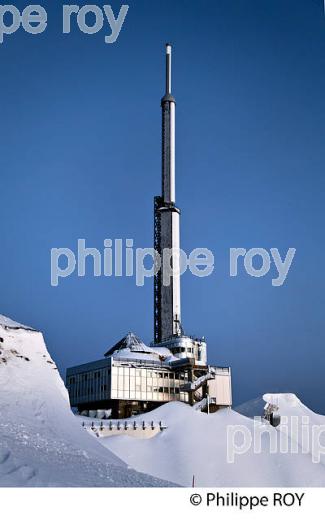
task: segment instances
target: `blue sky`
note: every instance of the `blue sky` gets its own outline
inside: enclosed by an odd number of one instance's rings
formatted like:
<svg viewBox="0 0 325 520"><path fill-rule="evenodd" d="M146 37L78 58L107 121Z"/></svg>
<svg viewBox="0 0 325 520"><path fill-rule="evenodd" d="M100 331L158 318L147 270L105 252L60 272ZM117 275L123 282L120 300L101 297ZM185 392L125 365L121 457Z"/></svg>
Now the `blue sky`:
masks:
<svg viewBox="0 0 325 520"><path fill-rule="evenodd" d="M49 18L47 31L35 37L22 31L7 37L0 47L0 85L1 107L0 153L1 202L0 312L44 331L48 347L63 374L67 366L96 359L130 329L150 343L153 335L152 279L139 289L132 278L79 278L75 275L61 281L56 288L50 286L50 248L57 247L76 249L78 238L85 238L88 246L103 249L104 238L133 238L136 247L151 247L153 231L153 197L160 192L160 104L164 83L164 42L173 42L173 91L177 101L177 204L182 209L181 226L182 246L185 251L207 246L215 255L215 271L211 277L198 279L187 272L182 279L182 310L185 332L207 337L210 363L232 366L234 399L237 404L265 392L294 392L314 410L325 413L324 399L324 240L325 20L322 0L276 0L150 1L129 1L130 8L116 44L104 44L104 30L94 36L83 35L75 25L70 35L62 35L62 2L43 2ZM263 278L250 278L241 268L237 278L229 278L229 247L277 247L283 256L290 246L298 249L284 286L271 287L272 272ZM121 4L114 0L112 6L116 13ZM16 7L24 8L28 3L15 1Z"/></svg>

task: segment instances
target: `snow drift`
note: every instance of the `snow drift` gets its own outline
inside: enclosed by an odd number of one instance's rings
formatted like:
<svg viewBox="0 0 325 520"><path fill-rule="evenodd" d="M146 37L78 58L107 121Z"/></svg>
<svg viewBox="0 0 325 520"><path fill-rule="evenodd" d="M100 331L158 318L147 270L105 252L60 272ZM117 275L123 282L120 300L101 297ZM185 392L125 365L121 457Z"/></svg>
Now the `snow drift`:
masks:
<svg viewBox="0 0 325 520"><path fill-rule="evenodd" d="M57 369L46 348L42 334L29 327L24 326L0 315L0 486L164 486L169 484L132 470L114 454L104 448L84 431L70 410L68 395Z"/></svg>
<svg viewBox="0 0 325 520"><path fill-rule="evenodd" d="M301 448L297 450L296 440L290 427L286 429L284 424L275 429L268 424L258 422L255 426L261 434L261 448L254 442L254 421L231 410L224 410L208 416L182 403L175 402L167 404L141 417L147 421L163 421L169 428L150 439L140 440L124 435L100 438L100 442L135 469L172 481L184 486L191 486L194 474L196 486L220 487L273 486L325 486L325 476L324 457L318 463L314 463L310 451L303 454ZM292 394L276 395L266 394L263 402L277 402L281 416L289 419L293 416L310 417L310 428L316 424L325 426L325 417L315 414L309 410ZM227 458L227 430L234 428L243 428L252 441L247 452L234 456L234 462L230 463ZM271 453L270 444L271 436L275 436L278 448L276 453ZM235 439L238 445L242 444L244 438L240 435Z"/></svg>

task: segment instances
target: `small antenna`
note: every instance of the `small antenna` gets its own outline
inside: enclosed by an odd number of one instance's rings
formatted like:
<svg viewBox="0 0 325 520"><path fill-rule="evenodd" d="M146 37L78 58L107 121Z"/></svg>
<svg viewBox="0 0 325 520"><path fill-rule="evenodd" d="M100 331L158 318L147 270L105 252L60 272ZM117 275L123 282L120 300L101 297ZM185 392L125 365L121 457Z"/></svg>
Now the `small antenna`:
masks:
<svg viewBox="0 0 325 520"><path fill-rule="evenodd" d="M171 94L171 58L172 48L171 44L167 43L166 46L166 94Z"/></svg>

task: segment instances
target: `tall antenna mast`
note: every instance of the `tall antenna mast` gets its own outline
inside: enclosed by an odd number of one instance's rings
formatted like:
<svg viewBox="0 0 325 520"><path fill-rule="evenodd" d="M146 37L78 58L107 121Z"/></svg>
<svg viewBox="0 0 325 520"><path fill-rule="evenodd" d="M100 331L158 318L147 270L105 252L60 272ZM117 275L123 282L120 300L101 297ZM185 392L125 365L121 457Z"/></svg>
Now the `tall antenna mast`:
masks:
<svg viewBox="0 0 325 520"><path fill-rule="evenodd" d="M175 203L175 107L176 103L174 98L171 93L171 70L172 48L168 42L166 45L166 91L164 96L161 101L162 111L162 196L165 202L170 203Z"/></svg>
<svg viewBox="0 0 325 520"><path fill-rule="evenodd" d="M169 285L163 284L161 268L155 276L154 285L154 334L155 342L158 343L172 336L180 336L181 330L180 277L178 265L180 243L179 232L179 225L180 211L175 205L175 111L176 103L171 91L171 82L172 74L171 70L172 48L171 44L166 43L166 86L165 93L161 101L162 115L162 195L155 198L154 225L155 232L154 239L154 249L159 254L164 266L164 251L173 250L172 264L173 272Z"/></svg>

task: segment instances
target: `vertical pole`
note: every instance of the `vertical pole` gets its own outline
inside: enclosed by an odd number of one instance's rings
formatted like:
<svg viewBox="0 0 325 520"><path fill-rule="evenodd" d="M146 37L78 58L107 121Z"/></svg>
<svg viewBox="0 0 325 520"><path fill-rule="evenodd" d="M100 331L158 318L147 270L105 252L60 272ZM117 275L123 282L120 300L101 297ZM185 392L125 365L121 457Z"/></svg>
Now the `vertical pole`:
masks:
<svg viewBox="0 0 325 520"><path fill-rule="evenodd" d="M166 46L166 94L171 94L171 45L167 43Z"/></svg>

